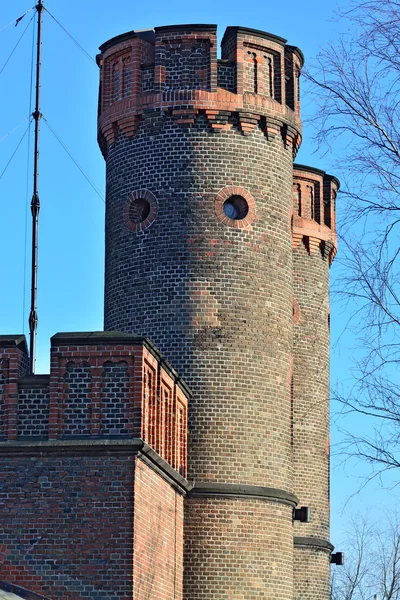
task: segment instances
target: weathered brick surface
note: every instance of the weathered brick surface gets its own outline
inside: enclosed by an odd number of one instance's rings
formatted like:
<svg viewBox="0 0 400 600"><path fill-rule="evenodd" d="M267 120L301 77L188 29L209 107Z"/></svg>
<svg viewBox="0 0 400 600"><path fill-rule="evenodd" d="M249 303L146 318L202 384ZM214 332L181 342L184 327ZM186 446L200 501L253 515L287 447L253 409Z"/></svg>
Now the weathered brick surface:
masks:
<svg viewBox="0 0 400 600"><path fill-rule="evenodd" d="M185 598L192 600L211 600L219 598L234 600L262 599L275 600L285 598L293 599L292 575L293 565L293 548L291 514L292 509L288 506L252 499L208 499L190 498L185 503ZM205 560L208 566L205 571Z"/></svg>
<svg viewBox="0 0 400 600"><path fill-rule="evenodd" d="M303 59L300 51L275 35L240 27L228 27L222 41L222 59L217 61L215 25L163 26L152 31L130 32L103 44L100 57L99 143L107 162L105 320L106 333L58 335L53 338L50 382L26 379L26 345L21 336L0 337L0 449L5 535L0 546L0 576L54 597L123 600L217 600L261 598L272 600L329 600L329 570L328 313L328 270L336 252L335 203L338 181L318 170L292 163L301 141L299 77ZM109 330L149 336L194 390L189 413L190 434L187 441L188 389L149 341ZM308 524L292 523L292 509L297 503L311 507L312 521ZM190 487L181 476L186 476L189 441L189 476L196 484L185 504L185 551L183 547L183 495Z"/></svg>
<svg viewBox="0 0 400 600"><path fill-rule="evenodd" d="M21 335L8 336L4 335L0 335L0 406L1 410L0 419L0 441L13 440L17 438L18 418L18 381L27 374L29 367L29 362L25 337Z"/></svg>
<svg viewBox="0 0 400 600"><path fill-rule="evenodd" d="M2 526L0 578L52 597L62 597L68 600L92 599L131 600L132 594L133 481L133 459L103 456L99 457L66 457L2 458L0 468L1 492L0 518Z"/></svg>
<svg viewBox="0 0 400 600"><path fill-rule="evenodd" d="M5 378L3 372L4 371L0 371L0 441L4 441L6 438L6 416L5 395Z"/></svg>
<svg viewBox="0 0 400 600"><path fill-rule="evenodd" d="M293 600L326 600L330 598L330 572L329 551L320 549L313 547L308 547L296 548L295 546L293 567L294 571L294 580L295 586Z"/></svg>
<svg viewBox="0 0 400 600"><path fill-rule="evenodd" d="M90 435L90 414L91 402L90 393L91 377L90 366L87 362L71 361L66 366L66 373L64 376L65 387L66 387L63 406L63 436L66 437L80 435Z"/></svg>
<svg viewBox="0 0 400 600"><path fill-rule="evenodd" d="M291 480L289 388L287 382L291 349L291 251L288 225L291 200L291 181L284 183L280 171L285 163L290 176L292 156L282 146L280 139L268 143L261 131L255 131L253 139L245 138L236 130L211 137L203 121L191 133L190 139L167 118L163 134L156 137L151 145L146 144L147 132L140 133L132 140L120 139L110 153L108 164L108 188L105 328L146 333L169 358L196 392L191 411L191 474L206 480L212 473L221 480L274 486L289 489ZM257 219L249 230L237 230L226 226L217 219L214 208L216 194L228 183L240 184L254 194L257 205ZM137 236L124 227L122 215L127 196L136 186L158 190L158 217L150 227ZM235 467L216 449L216 445L242 458ZM189 161L180 149L192 145L203 151ZM242 445L243 423L247 423L246 445ZM247 172L243 173L243 158L250 157ZM212 177L218 180L212 188L208 179ZM177 185L190 190L174 192ZM169 159L176 147L174 165ZM258 173L258 187L253 186ZM285 193L290 202L284 204ZM267 167L276 164L276 171ZM274 450L280 448L278 459ZM277 459L282 468L276 469Z"/></svg>
<svg viewBox="0 0 400 600"><path fill-rule="evenodd" d="M215 26L157 28L152 42L133 34L130 47L143 48L155 43L154 92L139 91L126 103L101 101L104 108L99 117L99 138L107 163L105 329L144 333L166 354L194 391L189 411L189 477L196 481L265 486L292 492L292 468L290 379L292 368L292 259L291 232L293 155L299 143L301 124L285 100L286 67L301 60L294 50L285 57L284 39L240 28L229 28L223 39L223 58L230 63L216 61ZM241 514L247 514L249 500L237 498L232 505L239 515L230 521L231 532L218 538L226 513L214 512L215 532L189 508L186 517L185 597L189 599L202 597L229 598L240 579L240 593L271 597L292 600L292 557L293 537L291 508L277 501L267 518L277 510L282 520L278 544L274 528L278 520L271 516L260 533L260 541L231 555L231 547L241 534ZM137 190L149 190L157 200L156 220L131 230L124 221L128 199ZM127 39L105 44L100 62L104 87L113 90L106 66L120 52L129 52ZM234 221L223 213L222 191L248 199L248 213ZM264 502L257 500L250 504L257 517L243 517L249 530L257 527ZM285 565L285 577L271 574L270 560L275 551L274 561ZM256 585L249 581L251 570L239 571L245 559L260 577ZM133 134L123 134L124 119L136 117ZM215 548L202 542L209 536L217 541ZM206 501L190 499L191 507ZM210 551L220 559L211 562ZM113 135L108 133L113 119Z"/></svg>
<svg viewBox="0 0 400 600"><path fill-rule="evenodd" d="M110 361L103 364L102 385L102 389L103 397L102 408L101 429L102 435L129 435L129 419L126 413L126 403L129 396L129 383L128 364L123 361L114 364Z"/></svg>
<svg viewBox="0 0 400 600"><path fill-rule="evenodd" d="M182 596L183 556L183 497L177 494L175 490L158 475L144 464L140 459L136 459L135 480L134 549L134 600L146 600L150 599L165 600L180 600Z"/></svg>
<svg viewBox="0 0 400 600"><path fill-rule="evenodd" d="M67 448L58 456L48 456L2 458L0 470L2 538L0 548L0 578L53 598L61 597L70 600L144 600L150 598L162 600L182 600L183 499L181 495L139 458L132 456L119 457L102 454L98 456L65 456Z"/></svg>
<svg viewBox="0 0 400 600"><path fill-rule="evenodd" d="M47 386L39 387L23 387L19 389L18 396L18 437L37 437L46 438L48 434L49 414L49 389L47 381Z"/></svg>
<svg viewBox="0 0 400 600"><path fill-rule="evenodd" d="M294 253L294 293L299 306L299 319L294 328L293 411L293 460L296 493L303 505L312 507L312 521L308 524L296 523L295 535L307 536L312 535L329 540L329 344L328 315L329 308L328 279L329 262L318 253L311 257L303 244Z"/></svg>
<svg viewBox="0 0 400 600"><path fill-rule="evenodd" d="M234 92L236 88L236 64L227 62L219 61L218 64L218 87L226 89L232 92Z"/></svg>

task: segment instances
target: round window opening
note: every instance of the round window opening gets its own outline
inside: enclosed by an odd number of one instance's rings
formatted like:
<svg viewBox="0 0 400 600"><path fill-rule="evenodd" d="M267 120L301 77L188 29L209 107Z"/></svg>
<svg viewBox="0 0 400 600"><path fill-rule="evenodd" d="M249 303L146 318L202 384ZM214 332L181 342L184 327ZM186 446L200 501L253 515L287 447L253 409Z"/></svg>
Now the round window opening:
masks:
<svg viewBox="0 0 400 600"><path fill-rule="evenodd" d="M247 215L249 211L249 207L247 201L242 196L238 195L233 195L224 202L223 207L224 214L228 217L233 220L240 220L244 219Z"/></svg>
<svg viewBox="0 0 400 600"><path fill-rule="evenodd" d="M139 198L134 200L130 203L129 210L129 220L133 223L138 224L144 221L149 216L151 207L149 202L143 198Z"/></svg>

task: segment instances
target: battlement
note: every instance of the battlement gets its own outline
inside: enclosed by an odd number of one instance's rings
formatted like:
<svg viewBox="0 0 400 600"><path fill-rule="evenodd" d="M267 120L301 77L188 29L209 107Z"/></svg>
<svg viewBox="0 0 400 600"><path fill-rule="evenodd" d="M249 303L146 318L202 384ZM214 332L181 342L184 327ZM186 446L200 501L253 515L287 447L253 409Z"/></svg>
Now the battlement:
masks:
<svg viewBox="0 0 400 600"><path fill-rule="evenodd" d="M222 59L217 59L217 25L175 25L140 31L132 31L114 38L102 45L97 59L101 72L99 102L99 144L106 156L109 144L113 144L120 133L128 137L136 134L141 118L156 110L173 116L176 124L191 128L200 115L205 115L213 131L232 128L232 114L237 119L241 133L247 135L260 125L267 135L274 135L284 127L284 136L292 143L295 155L300 144L300 131L299 76L304 60L300 49L286 44L286 39L261 31L242 27L228 27L221 41Z"/></svg>
<svg viewBox="0 0 400 600"><path fill-rule="evenodd" d="M324 256L328 257L331 264L337 251L336 219L336 197L340 184L338 179L316 168L295 164L293 179L293 221L292 234L293 247L297 248L302 241L310 254L314 254L318 248Z"/></svg>
<svg viewBox="0 0 400 600"><path fill-rule="evenodd" d="M148 444L177 471L185 478L187 470L187 415L189 390L148 339L116 332L96 332L92 333L59 333L51 338L51 375L29 375L25 336L0 336L0 442L44 440L105 439L139 438Z"/></svg>

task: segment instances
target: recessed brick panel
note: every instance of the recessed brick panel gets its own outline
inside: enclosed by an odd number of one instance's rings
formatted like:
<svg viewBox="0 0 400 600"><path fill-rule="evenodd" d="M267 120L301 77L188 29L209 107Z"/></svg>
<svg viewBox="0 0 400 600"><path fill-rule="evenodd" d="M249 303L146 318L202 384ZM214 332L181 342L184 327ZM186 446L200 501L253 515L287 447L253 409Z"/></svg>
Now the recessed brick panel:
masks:
<svg viewBox="0 0 400 600"><path fill-rule="evenodd" d="M127 405L131 400L129 396L129 386L128 365L124 361L117 363L107 362L104 364L102 376L102 394L103 398L101 412L101 436L129 435L131 429L129 426L129 411Z"/></svg>
<svg viewBox="0 0 400 600"><path fill-rule="evenodd" d="M4 375L2 369L0 369L0 441L4 441L6 438L6 417L5 396L5 380Z"/></svg>
<svg viewBox="0 0 400 600"><path fill-rule="evenodd" d="M18 437L34 437L38 436L42 438L46 438L48 434L49 414L49 386L41 388L24 388L19 390L18 399Z"/></svg>
<svg viewBox="0 0 400 600"><path fill-rule="evenodd" d="M90 407L91 403L90 394L91 375L90 370L90 365L84 362L80 363L70 362L67 366L67 371L64 378L66 390L65 390L63 407L64 433L64 437L80 435L90 435Z"/></svg>

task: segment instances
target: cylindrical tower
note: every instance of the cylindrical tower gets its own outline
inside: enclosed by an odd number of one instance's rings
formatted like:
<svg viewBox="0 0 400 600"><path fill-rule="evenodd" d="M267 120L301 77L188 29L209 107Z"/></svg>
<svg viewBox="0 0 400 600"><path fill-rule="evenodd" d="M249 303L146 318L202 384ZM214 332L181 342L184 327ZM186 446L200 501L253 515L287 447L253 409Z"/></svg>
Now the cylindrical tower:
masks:
<svg viewBox="0 0 400 600"><path fill-rule="evenodd" d="M293 232L293 317L294 321L293 338L293 355L294 363L292 389L293 417L293 446L294 488L302 504L311 508L311 523L295 523L294 534L294 596L295 600L329 598L329 574L331 546L329 539L329 268L336 253L337 243L335 229L335 200L339 184L337 179L317 169L294 164L293 197L294 201Z"/></svg>
<svg viewBox="0 0 400 600"><path fill-rule="evenodd" d="M192 388L193 394L189 409L189 477L196 483L185 504L185 569L184 596L186 600L239 598L293 600L293 509L297 501L293 478L293 403L291 399L293 328L293 254L291 237L293 158L300 143L298 77L302 63L302 53L277 36L246 28L228 27L222 41L222 60L216 56L216 25L181 25L127 33L104 43L98 61L101 71L99 110L99 142L107 163L105 328L149 336Z"/></svg>

